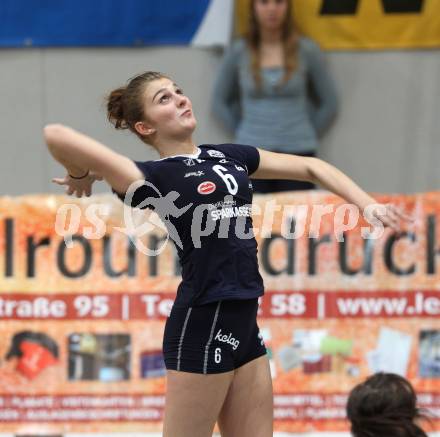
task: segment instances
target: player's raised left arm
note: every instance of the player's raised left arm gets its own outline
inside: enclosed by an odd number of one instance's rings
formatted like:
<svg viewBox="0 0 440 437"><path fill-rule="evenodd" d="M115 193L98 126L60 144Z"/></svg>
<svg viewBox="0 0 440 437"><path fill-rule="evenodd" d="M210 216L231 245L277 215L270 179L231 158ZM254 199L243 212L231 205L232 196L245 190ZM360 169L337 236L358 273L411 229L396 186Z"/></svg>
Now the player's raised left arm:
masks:
<svg viewBox="0 0 440 437"><path fill-rule="evenodd" d="M317 184L343 198L348 202L353 204L360 208L363 213L366 208L378 203L375 199L358 186L355 182L342 172L333 166L320 159L312 157L304 157L286 154L275 153L259 149L260 157L260 161L258 169L252 174L252 178L259 179L275 179L298 180L311 182ZM399 228L398 224L400 219L408 219L408 216L393 205L387 205L386 215L380 219L384 224L397 229Z"/></svg>

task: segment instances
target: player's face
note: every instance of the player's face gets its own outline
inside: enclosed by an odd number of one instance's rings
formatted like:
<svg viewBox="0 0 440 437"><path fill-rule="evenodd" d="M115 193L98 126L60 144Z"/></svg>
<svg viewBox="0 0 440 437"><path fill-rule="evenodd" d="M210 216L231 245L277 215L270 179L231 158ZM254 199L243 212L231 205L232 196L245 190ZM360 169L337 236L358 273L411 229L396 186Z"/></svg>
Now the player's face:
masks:
<svg viewBox="0 0 440 437"><path fill-rule="evenodd" d="M152 82L148 85L144 93L144 111L146 118L146 122L154 130L154 134L161 138L185 139L192 134L196 126L196 121L192 109L192 104L190 100L177 85L167 78L163 78Z"/></svg>
<svg viewBox="0 0 440 437"><path fill-rule="evenodd" d="M274 31L279 30L282 26L284 22L286 15L288 7L288 0L255 0L254 5L257 21L261 29L268 31Z"/></svg>

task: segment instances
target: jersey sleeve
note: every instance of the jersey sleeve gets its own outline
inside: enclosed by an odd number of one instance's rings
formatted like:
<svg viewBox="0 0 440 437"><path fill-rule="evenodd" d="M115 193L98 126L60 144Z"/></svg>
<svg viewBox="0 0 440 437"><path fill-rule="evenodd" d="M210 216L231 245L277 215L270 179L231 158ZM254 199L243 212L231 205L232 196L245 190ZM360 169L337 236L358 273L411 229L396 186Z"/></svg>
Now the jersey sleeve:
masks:
<svg viewBox="0 0 440 437"><path fill-rule="evenodd" d="M134 161L134 162L144 175L144 181L141 180L134 185L125 193L116 192L112 187L112 192L121 200L126 204L134 208L138 207L142 209L154 209L149 199L160 197L160 193L154 184L151 170L149 168L149 162Z"/></svg>
<svg viewBox="0 0 440 437"><path fill-rule="evenodd" d="M257 170L259 166L260 160L260 156L259 152L257 148L253 146L237 144L223 144L215 147L222 152L227 156L231 157L245 166L249 175L253 174Z"/></svg>

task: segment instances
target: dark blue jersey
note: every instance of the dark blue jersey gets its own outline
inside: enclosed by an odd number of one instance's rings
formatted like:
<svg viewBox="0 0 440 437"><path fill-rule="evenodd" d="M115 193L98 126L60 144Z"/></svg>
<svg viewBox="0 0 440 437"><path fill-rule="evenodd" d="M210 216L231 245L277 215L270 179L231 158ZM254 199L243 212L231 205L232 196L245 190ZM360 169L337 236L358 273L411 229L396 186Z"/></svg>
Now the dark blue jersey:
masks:
<svg viewBox="0 0 440 437"><path fill-rule="evenodd" d="M233 144L221 145L200 145L195 155L177 155L154 161L135 162L145 176L145 184L136 190L131 201L125 200L131 205L155 210L167 227L170 237L176 245L182 269L182 281L178 288L175 306L193 306L226 299L250 299L263 295L263 282L258 270L257 246L252 229L251 207L252 203L252 187L249 177L258 168L260 156L256 147Z"/></svg>

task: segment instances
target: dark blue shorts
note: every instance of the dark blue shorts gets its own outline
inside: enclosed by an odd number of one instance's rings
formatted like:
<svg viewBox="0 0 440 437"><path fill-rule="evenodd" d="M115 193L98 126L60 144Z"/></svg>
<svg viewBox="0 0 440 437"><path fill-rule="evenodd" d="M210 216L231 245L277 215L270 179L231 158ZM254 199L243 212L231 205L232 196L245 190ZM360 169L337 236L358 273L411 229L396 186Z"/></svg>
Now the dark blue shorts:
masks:
<svg viewBox="0 0 440 437"><path fill-rule="evenodd" d="M163 345L164 360L167 369L188 372L204 374L213 374L231 371L261 356L266 354L266 349L257 324L258 298L247 300L227 300L186 308L177 308L173 307L165 326Z"/></svg>

